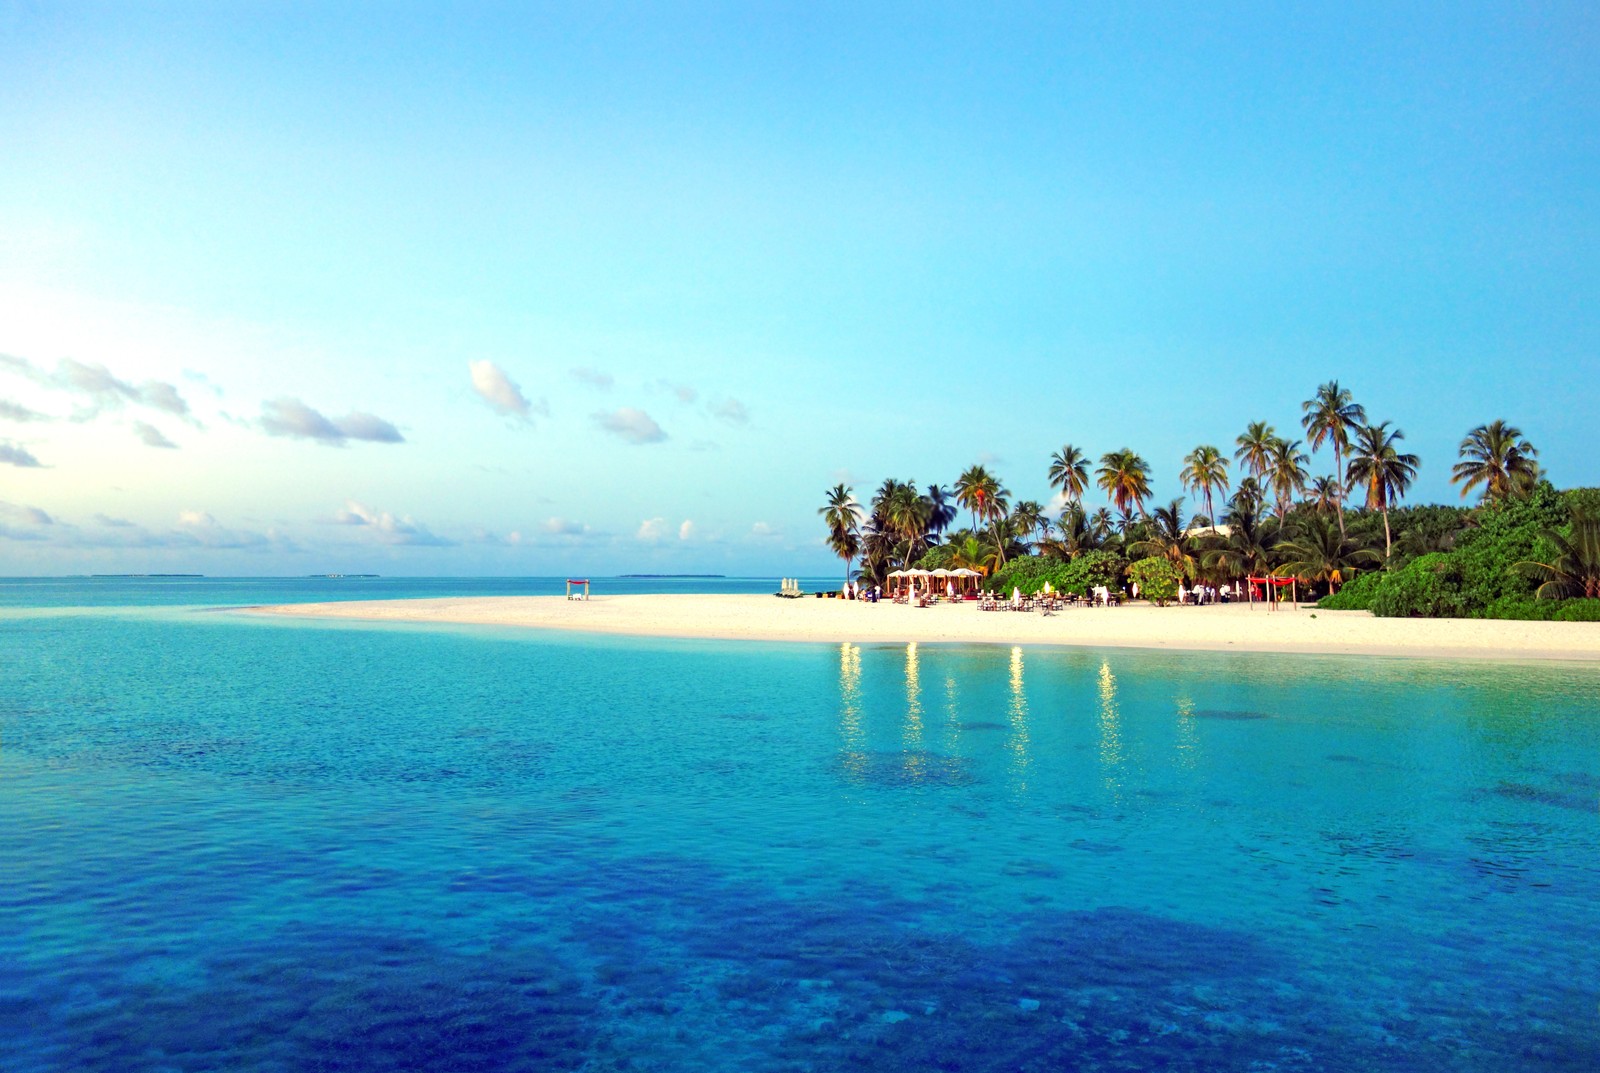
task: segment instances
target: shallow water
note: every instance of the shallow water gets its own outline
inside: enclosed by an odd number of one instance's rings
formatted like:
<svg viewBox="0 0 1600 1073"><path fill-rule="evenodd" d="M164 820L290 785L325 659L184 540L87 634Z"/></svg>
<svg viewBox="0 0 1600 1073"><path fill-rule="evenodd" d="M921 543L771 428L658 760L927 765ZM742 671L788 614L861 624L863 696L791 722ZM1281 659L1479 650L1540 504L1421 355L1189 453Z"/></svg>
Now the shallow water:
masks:
<svg viewBox="0 0 1600 1073"><path fill-rule="evenodd" d="M270 621L173 607L0 614L0 1070L177 1069L1298 1069L1593 1070L1600 1058L1600 674L1583 667L988 647L760 645Z"/></svg>

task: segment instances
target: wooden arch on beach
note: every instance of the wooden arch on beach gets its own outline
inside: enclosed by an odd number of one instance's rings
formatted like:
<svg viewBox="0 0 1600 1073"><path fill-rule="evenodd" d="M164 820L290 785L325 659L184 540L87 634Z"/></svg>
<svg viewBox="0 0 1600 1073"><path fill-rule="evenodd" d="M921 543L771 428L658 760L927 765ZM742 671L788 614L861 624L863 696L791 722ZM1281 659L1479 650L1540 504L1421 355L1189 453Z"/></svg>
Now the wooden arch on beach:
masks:
<svg viewBox="0 0 1600 1073"><path fill-rule="evenodd" d="M588 579L570 579L566 580L566 595L568 600L576 599L585 601L589 600L590 583ZM581 586L581 590L575 595L573 586Z"/></svg>

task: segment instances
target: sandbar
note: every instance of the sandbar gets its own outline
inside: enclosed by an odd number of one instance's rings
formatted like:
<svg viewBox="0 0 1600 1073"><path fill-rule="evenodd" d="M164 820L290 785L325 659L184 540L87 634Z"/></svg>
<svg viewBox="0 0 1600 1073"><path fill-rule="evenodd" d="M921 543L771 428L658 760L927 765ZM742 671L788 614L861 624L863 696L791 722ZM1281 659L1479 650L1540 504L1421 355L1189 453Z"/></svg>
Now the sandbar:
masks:
<svg viewBox="0 0 1600 1073"><path fill-rule="evenodd" d="M1600 661L1600 623L1528 622L1466 619L1383 619L1362 611L1326 611L1311 607L1267 609L1263 605L1071 607L1056 612L982 611L973 603L948 603L925 607L812 598L782 599L769 595L669 594L661 595L598 595L584 602L559 596L446 598L280 605L247 609L250 613L404 623L479 625L665 637L828 643L910 642L1102 647L1386 656L1448 659Z"/></svg>

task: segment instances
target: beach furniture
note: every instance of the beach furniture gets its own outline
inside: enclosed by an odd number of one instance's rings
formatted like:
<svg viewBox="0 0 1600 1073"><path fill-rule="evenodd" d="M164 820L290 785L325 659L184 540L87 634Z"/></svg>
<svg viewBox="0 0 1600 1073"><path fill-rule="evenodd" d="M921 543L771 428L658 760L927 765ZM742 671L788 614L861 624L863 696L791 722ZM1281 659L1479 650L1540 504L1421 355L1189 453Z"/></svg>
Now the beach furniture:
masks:
<svg viewBox="0 0 1600 1073"><path fill-rule="evenodd" d="M566 579L566 596L569 601L574 600L587 601L589 597L590 583L588 579Z"/></svg>

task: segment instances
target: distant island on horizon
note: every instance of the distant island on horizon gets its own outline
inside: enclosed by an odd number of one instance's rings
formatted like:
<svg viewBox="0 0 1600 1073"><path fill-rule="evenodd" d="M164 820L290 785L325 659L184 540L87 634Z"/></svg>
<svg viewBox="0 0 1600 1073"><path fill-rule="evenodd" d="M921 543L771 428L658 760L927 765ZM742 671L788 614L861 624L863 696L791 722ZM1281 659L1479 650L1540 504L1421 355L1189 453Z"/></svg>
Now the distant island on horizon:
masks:
<svg viewBox="0 0 1600 1073"><path fill-rule="evenodd" d="M616 576L621 579L725 579L728 575L718 574L665 574L644 573L640 574L622 574Z"/></svg>

